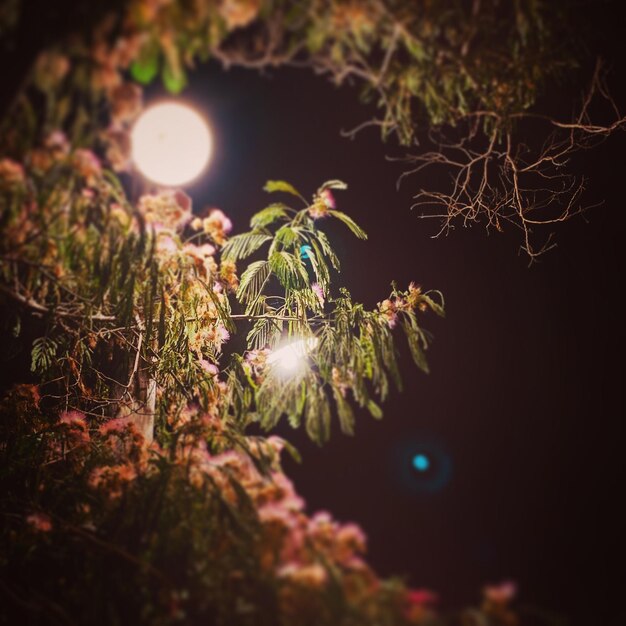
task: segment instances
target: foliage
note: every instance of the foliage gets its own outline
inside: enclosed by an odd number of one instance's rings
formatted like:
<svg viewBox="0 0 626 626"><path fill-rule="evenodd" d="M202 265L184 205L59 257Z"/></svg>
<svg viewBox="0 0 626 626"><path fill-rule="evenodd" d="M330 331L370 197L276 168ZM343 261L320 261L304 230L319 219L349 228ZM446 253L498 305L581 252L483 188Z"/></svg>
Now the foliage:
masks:
<svg viewBox="0 0 626 626"><path fill-rule="evenodd" d="M402 331L416 364L425 371L429 335L421 326L422 313L444 314L442 294L410 284L406 290L396 288L371 311L336 284L341 264L323 227L325 220L338 220L358 238L367 238L356 222L338 207L334 194L347 186L340 180L327 181L308 199L287 181L269 181L264 189L278 198L251 218L249 231L230 236L231 222L220 210L193 209L191 198L180 190L138 189L130 179L129 130L142 105L141 84L160 77L171 93L183 90L192 63L209 58L252 67L303 61L337 81L360 78L364 97L377 101L383 113L382 132L409 144L423 125L455 125L485 106L500 116L480 118L481 129L497 139L512 117L532 105L540 80L554 71L542 9L528 0L500 10L496 2L476 3L470 13L463 3L408 3L232 0L198 3L134 0L83 36L72 37L41 53L2 128L0 163L0 286L5 357L17 384L8 389L0 406L1 582L9 617L26 615L35 623L392 624L438 624L431 592L408 590L401 580L380 580L362 558L366 542L358 526L338 523L324 512L310 516L279 465L282 448L298 455L286 441L258 435L285 419L321 444L329 437L334 413L344 434L355 432L355 407L365 408L377 419L391 384L400 385L396 338ZM468 613L466 623L515 623L508 607L511 590L490 589L480 610ZM25 4L15 2L0 17L3 30L20 29ZM228 341L235 332L246 334L243 350L236 351ZM507 35L494 47L491 36L505 23Z"/></svg>
<svg viewBox="0 0 626 626"><path fill-rule="evenodd" d="M566 164L577 151L591 146L624 126L625 119L607 91L604 71L599 64L576 112L569 119L552 116L536 106L552 85L562 83L580 64L578 38L567 29L575 5L521 0L514 2L485 1L383 2L379 0L303 0L220 0L204 3L127 0L119 11L94 25L91 33L81 38L74 34L56 50L45 50L35 65L30 82L59 101L58 111L62 118L103 92L120 105L120 86L127 76L144 85L159 78L171 93L179 93L187 85L187 74L197 62L215 58L228 68L232 65L258 69L283 65L307 66L338 84L360 84L362 99L377 108L379 115L358 125L352 132L371 126L379 128L384 139L394 136L408 151L400 160L405 166L404 176L416 177L415 205L423 215L441 220L443 230L479 221L500 232L510 227L522 233L522 247L532 260L552 246L552 227L583 211L582 182ZM8 35L29 18L16 1L6 16ZM424 170L443 170L444 176L419 174ZM82 121L86 131L93 117L86 115ZM108 140L117 141L116 129L110 129Z"/></svg>
<svg viewBox="0 0 626 626"><path fill-rule="evenodd" d="M339 269L339 262L324 231L316 225L326 216L343 221L358 237L366 236L350 217L335 208L330 189L346 187L336 180L321 186L311 202L298 211L276 202L252 217L253 230L226 238L231 222L217 209L203 217L193 217L190 198L180 190L144 194L132 208L112 174L103 170L96 156L84 149L72 150L59 133L45 147L32 149L25 157L26 163L42 162L14 183L4 209L5 236L2 243L3 291L29 312L39 316L41 336L33 339L32 370L41 376L48 394L62 399L65 408L84 411L98 418L115 415L123 404L126 413L138 413L137 395L145 381L154 380L159 390L155 408L160 425L180 399L198 398L202 409L217 411L223 418L242 426L258 418L269 429L284 413L295 426L305 411L308 432L319 442L328 437L329 423L315 426L328 389L342 408L349 392L358 404L378 413L372 395L385 399L389 374L399 381L391 331L399 316L418 363L425 369L423 351L427 346L427 335L417 323L416 309L442 311L429 294L412 285L407 292L396 291L373 312L353 303L346 290L331 295L331 273ZM291 339L317 342L301 375L284 382L277 366L260 365L261 354ZM235 321L254 322L248 336L248 353L224 368L223 390L215 377L226 339L235 331ZM238 279L235 266L266 246L267 258L250 263ZM233 316L233 292L244 312ZM267 189L282 191L294 188L273 182ZM221 265L215 260L221 246Z"/></svg>
<svg viewBox="0 0 626 626"><path fill-rule="evenodd" d="M321 444L329 435L334 411L344 432L354 432L354 402L381 418L380 406L392 380L399 384L393 328L400 325L421 368L428 338L417 317L428 309L443 314L438 295L411 284L406 292L396 289L372 311L353 301L346 289L335 287L340 263L323 228L324 220L339 220L360 239L367 236L337 205L333 193L347 187L337 179L322 184L309 201L289 183L270 180L265 190L294 197L302 208L275 201L252 217L250 230L230 237L231 222L219 209L193 211L191 198L178 189L147 191L135 199L113 171L106 145L95 143L96 152L70 143L75 125L64 129L20 134L11 157L0 159L1 210L0 271L7 356L19 384L8 390L1 407L2 577L10 614L45 623L139 623L302 624L410 624L412 603L402 582L380 580L362 558L366 541L358 526L337 524L326 512L310 516L280 467L280 449L297 453L286 441L254 435L252 428L272 429L283 415L295 428L303 422L309 435ZM297 368L286 377L279 354L296 350ZM244 352L228 351L229 336L247 330ZM30 352L26 371L16 367L24 351Z"/></svg>

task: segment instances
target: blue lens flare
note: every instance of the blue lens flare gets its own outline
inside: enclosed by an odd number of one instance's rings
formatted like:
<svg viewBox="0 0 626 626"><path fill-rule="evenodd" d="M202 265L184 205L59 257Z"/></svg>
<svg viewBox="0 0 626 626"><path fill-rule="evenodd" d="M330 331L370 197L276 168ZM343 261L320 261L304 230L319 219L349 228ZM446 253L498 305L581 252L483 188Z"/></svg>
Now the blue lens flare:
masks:
<svg viewBox="0 0 626 626"><path fill-rule="evenodd" d="M453 463L452 456L446 445L437 437L429 434L420 432L410 434L390 450L392 456L390 466L394 476L394 481L404 490L410 493L425 495L432 495L443 492L449 484L453 476Z"/></svg>
<svg viewBox="0 0 626 626"><path fill-rule="evenodd" d="M424 454L414 454L412 461L412 465L417 471L424 472L428 470L430 466L430 462L429 457Z"/></svg>

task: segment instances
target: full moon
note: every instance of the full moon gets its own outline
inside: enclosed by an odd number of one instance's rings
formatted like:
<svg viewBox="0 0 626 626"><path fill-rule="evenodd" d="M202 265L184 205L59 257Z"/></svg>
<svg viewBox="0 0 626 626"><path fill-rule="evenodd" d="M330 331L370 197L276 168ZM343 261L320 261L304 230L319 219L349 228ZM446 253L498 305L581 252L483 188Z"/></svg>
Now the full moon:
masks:
<svg viewBox="0 0 626 626"><path fill-rule="evenodd" d="M145 177L155 183L167 186L178 186L191 182L205 169L211 156L213 141L208 124L204 118L190 106L182 103L167 102L154 105L145 110L136 121L131 134L132 156L134 164Z"/></svg>

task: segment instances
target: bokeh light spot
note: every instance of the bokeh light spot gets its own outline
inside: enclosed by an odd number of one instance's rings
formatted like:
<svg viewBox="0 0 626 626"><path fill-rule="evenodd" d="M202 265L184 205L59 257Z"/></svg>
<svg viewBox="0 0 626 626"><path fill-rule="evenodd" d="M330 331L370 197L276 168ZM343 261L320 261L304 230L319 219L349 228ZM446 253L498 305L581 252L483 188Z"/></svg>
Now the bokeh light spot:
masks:
<svg viewBox="0 0 626 626"><path fill-rule="evenodd" d="M453 469L452 457L445 444L436 437L426 433L417 432L411 435L407 434L392 450L393 459L391 464L395 480L404 490L417 494L436 494L444 491L452 479Z"/></svg>
<svg viewBox="0 0 626 626"><path fill-rule="evenodd" d="M304 260L311 259L312 253L312 247L309 245L304 244L300 248L300 258Z"/></svg>
<svg viewBox="0 0 626 626"><path fill-rule="evenodd" d="M428 457L424 454L415 454L412 460L412 465L417 471L424 472L428 470L430 466L430 461Z"/></svg>
<svg viewBox="0 0 626 626"><path fill-rule="evenodd" d="M276 349L269 354L267 361L270 366L274 367L276 372L285 377L297 376L305 371L308 365L307 361L310 354L317 346L318 342L317 338L313 337L306 339L299 339L293 340Z"/></svg>

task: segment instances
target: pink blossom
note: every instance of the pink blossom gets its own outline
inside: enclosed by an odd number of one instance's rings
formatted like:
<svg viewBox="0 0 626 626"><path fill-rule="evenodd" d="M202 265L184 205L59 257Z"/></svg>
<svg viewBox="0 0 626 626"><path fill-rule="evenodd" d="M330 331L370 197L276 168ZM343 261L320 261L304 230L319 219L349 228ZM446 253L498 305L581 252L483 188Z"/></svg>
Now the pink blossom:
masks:
<svg viewBox="0 0 626 626"><path fill-rule="evenodd" d="M94 153L89 150L83 149L79 149L74 152L73 159L74 166L80 175L90 183L93 183L97 177L101 176L101 165L99 160Z"/></svg>
<svg viewBox="0 0 626 626"><path fill-rule="evenodd" d="M218 324L217 328L218 336L221 342L226 342L230 338L230 334L228 330L223 326Z"/></svg>
<svg viewBox="0 0 626 626"><path fill-rule="evenodd" d="M390 328L395 328L397 321L397 306L392 300L386 299L378 305L380 311L386 319L388 324Z"/></svg>
<svg viewBox="0 0 626 626"><path fill-rule="evenodd" d="M55 130L48 134L44 141L44 146L52 151L57 151L66 154L69 152L69 143L66 136L63 132L59 130Z"/></svg>
<svg viewBox="0 0 626 626"><path fill-rule="evenodd" d="M231 220L219 209L213 209L209 215L209 219L213 222L219 224L224 233L230 233L233 226Z"/></svg>
<svg viewBox="0 0 626 626"><path fill-rule="evenodd" d="M24 169L21 164L7 158L0 160L0 181L4 182L11 186L18 186L24 183L25 179Z"/></svg>
<svg viewBox="0 0 626 626"><path fill-rule="evenodd" d="M215 247L208 243L203 244L199 245L192 243L186 243L183 247L183 249L186 253L199 259L203 260L207 257L213 256L216 251Z"/></svg>
<svg viewBox="0 0 626 626"><path fill-rule="evenodd" d="M338 524L334 521L329 513L325 511L321 511L314 514L309 520L307 530L309 537L315 542L313 543L326 546L334 541L335 536Z"/></svg>
<svg viewBox="0 0 626 626"><path fill-rule="evenodd" d="M361 528L357 524L349 523L342 526L337 533L337 540L342 543L349 545L357 552L364 552L366 548L367 537Z"/></svg>
<svg viewBox="0 0 626 626"><path fill-rule="evenodd" d="M272 435L266 439L266 442L270 447L276 454L280 455L285 447L285 440L275 435Z"/></svg>
<svg viewBox="0 0 626 626"><path fill-rule="evenodd" d="M205 359L199 359L199 365L205 372L211 376L217 376L219 372L218 367L214 364Z"/></svg>
<svg viewBox="0 0 626 626"><path fill-rule="evenodd" d="M172 235L168 234L170 233L163 232L158 233L157 244L156 248L159 253L165 254L172 255L178 252L178 246Z"/></svg>
<svg viewBox="0 0 626 626"><path fill-rule="evenodd" d="M61 412L59 418L59 422L71 426L77 426L82 429L86 429L87 425L85 419L85 414L79 411L73 410Z"/></svg>
<svg viewBox="0 0 626 626"><path fill-rule="evenodd" d="M97 489L101 487L106 487L108 498L113 499L120 497L123 491L124 485L133 481L137 478L137 470L131 463L123 463L117 465L96 467L91 473L88 482L90 488Z"/></svg>
<svg viewBox="0 0 626 626"><path fill-rule="evenodd" d="M234 450L228 450L216 455L211 458L211 462L218 467L228 466L237 467L247 463L248 459L241 453Z"/></svg>
<svg viewBox="0 0 626 626"><path fill-rule="evenodd" d="M130 423L130 417L119 417L110 420L100 426L99 431L101 435L107 435L113 433L120 433L124 431Z"/></svg>
<svg viewBox="0 0 626 626"><path fill-rule="evenodd" d="M485 599L495 604L500 604L504 605L513 600L517 593L517 585L511 581L504 581L495 585L488 585L484 587L483 592Z"/></svg>
<svg viewBox="0 0 626 626"><path fill-rule="evenodd" d="M34 73L36 82L39 87L46 91L50 91L54 89L59 82L64 78L70 69L70 61L66 56L62 55L57 52L52 51L41 53L37 59L34 68Z"/></svg>
<svg viewBox="0 0 626 626"><path fill-rule="evenodd" d="M320 304L320 306L324 306L325 300L324 292L322 286L318 283L316 282L311 285L312 290L316 296Z"/></svg>
<svg viewBox="0 0 626 626"><path fill-rule="evenodd" d="M197 218L193 220L192 227L198 231L201 227L208 236L219 246L225 243L227 234L232 230L232 221L219 209L212 209L204 219Z"/></svg>
<svg viewBox="0 0 626 626"><path fill-rule="evenodd" d="M274 496L280 500L281 504L285 509L295 512L304 510L305 505L305 501L296 493L292 482L281 472L272 472L271 476L273 486L279 490Z"/></svg>
<svg viewBox="0 0 626 626"><path fill-rule="evenodd" d="M314 526L318 526L330 524L333 522L332 517L330 513L326 511L318 511L312 516L310 521L310 525Z"/></svg>
<svg viewBox="0 0 626 626"><path fill-rule="evenodd" d="M314 220L326 218L328 214L328 207L324 200L318 197L308 209L309 216Z"/></svg>
<svg viewBox="0 0 626 626"><path fill-rule="evenodd" d="M106 158L114 170L118 172L127 170L130 165L130 159L131 147L129 133L123 128L116 125L111 125L107 130L103 132L102 137L106 145Z"/></svg>
<svg viewBox="0 0 626 626"><path fill-rule="evenodd" d="M251 23L257 16L259 12L261 3L257 0L250 0L246 1L236 0L226 0L218 4L220 16L224 19L228 30L232 30L244 27Z"/></svg>
<svg viewBox="0 0 626 626"><path fill-rule="evenodd" d="M156 194L145 194L139 199L138 206L139 211L144 215L146 221L156 226L158 224L162 228L168 228L174 230L184 227L191 218L191 199L183 191L167 189Z"/></svg>
<svg viewBox="0 0 626 626"><path fill-rule="evenodd" d="M336 209L336 203L333 193L328 189L324 189L319 194L321 199L324 203L328 209Z"/></svg>
<svg viewBox="0 0 626 626"><path fill-rule="evenodd" d="M258 510L259 519L263 522L268 523L277 523L285 528L289 529L295 526L298 522L292 517L292 512L285 508L282 503L270 502L269 503L262 505Z"/></svg>
<svg viewBox="0 0 626 626"><path fill-rule="evenodd" d="M326 583L328 576L326 569L319 563L304 565L292 562L281 567L278 572L278 577L287 578L293 581L308 587L320 587Z"/></svg>
<svg viewBox="0 0 626 626"><path fill-rule="evenodd" d="M34 529L40 532L48 532L52 530L52 524L51 520L47 515L40 513L35 513L30 515L26 519L27 523Z"/></svg>
<svg viewBox="0 0 626 626"><path fill-rule="evenodd" d="M438 603L438 595L435 593L427 589L415 589L407 591L407 601L412 605L425 606L429 606Z"/></svg>
<svg viewBox="0 0 626 626"><path fill-rule="evenodd" d="M138 115L142 107L142 91L140 87L133 83L123 83L112 89L110 96L112 118L117 122L128 122Z"/></svg>

